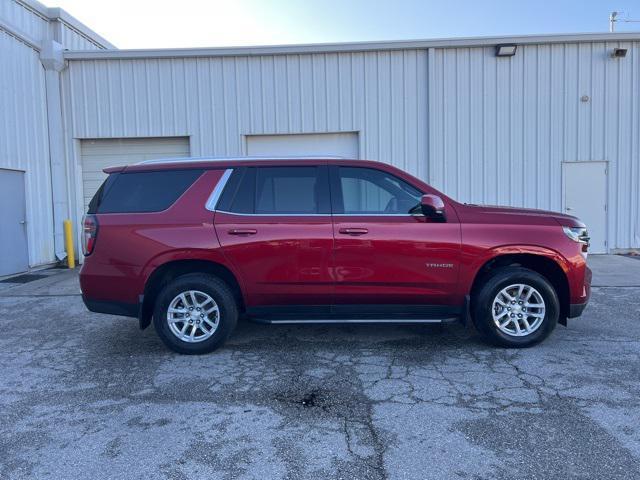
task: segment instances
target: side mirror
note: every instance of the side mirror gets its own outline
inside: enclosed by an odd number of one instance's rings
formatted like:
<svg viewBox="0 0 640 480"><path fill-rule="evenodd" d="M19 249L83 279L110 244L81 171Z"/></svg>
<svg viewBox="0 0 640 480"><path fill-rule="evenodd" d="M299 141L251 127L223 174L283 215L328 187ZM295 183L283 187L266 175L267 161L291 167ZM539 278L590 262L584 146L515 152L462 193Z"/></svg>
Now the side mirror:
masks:
<svg viewBox="0 0 640 480"><path fill-rule="evenodd" d="M432 218L441 220L445 219L445 205L441 197L433 194L426 194L421 197L420 207L424 216Z"/></svg>

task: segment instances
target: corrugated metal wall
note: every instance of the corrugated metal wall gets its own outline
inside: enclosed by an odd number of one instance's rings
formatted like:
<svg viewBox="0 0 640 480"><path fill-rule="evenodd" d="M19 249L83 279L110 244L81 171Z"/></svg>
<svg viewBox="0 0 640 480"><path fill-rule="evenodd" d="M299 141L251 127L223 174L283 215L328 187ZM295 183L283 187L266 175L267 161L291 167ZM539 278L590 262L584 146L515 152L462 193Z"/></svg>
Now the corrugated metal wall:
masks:
<svg viewBox="0 0 640 480"><path fill-rule="evenodd" d="M495 58L494 47L440 48L387 51L190 58L105 60L72 60L64 73L69 95L68 117L74 138L190 136L192 155L243 155L243 134L359 132L361 157L392 163L422 178L461 201L562 210L562 161L609 161L609 248L640 248L639 164L640 111L638 90L640 86L640 46L637 42L521 44L514 58ZM626 59L611 59L610 52L616 46L630 49Z"/></svg>
<svg viewBox="0 0 640 480"><path fill-rule="evenodd" d="M560 211L562 207L562 161L609 161L608 235L610 248L640 248L640 175L640 107L638 91L640 87L640 43L612 43L580 43L519 46L516 56L509 58L495 58L494 47L430 49L429 98L430 183L462 201L543 208ZM614 47L628 48L628 56L622 60L609 57ZM587 102L580 101L583 95L590 97Z"/></svg>
<svg viewBox="0 0 640 480"><path fill-rule="evenodd" d="M101 44L60 19L51 22L44 14L26 4L16 0L0 0L0 19L36 41L49 40L54 40L62 44L65 49L72 50L92 50L104 48Z"/></svg>
<svg viewBox="0 0 640 480"><path fill-rule="evenodd" d="M30 267L55 262L51 173L47 116L47 95L45 81L45 72L37 49L47 41L55 40L63 44L65 49L97 49L101 46L61 19L50 22L46 15L38 10L45 7L32 6L15 0L0 0L0 19L13 35L0 28L0 168L24 171L27 214L27 230ZM21 36L28 40L22 42Z"/></svg>
<svg viewBox="0 0 640 480"><path fill-rule="evenodd" d="M34 10L21 3L14 0L0 0L0 19L15 27L21 32L37 40L46 38L50 38L49 23L48 19Z"/></svg>
<svg viewBox="0 0 640 480"><path fill-rule="evenodd" d="M73 137L80 138L122 137L191 136L192 155L240 155L244 153L243 134L312 133L359 131L361 156L390 162L422 177L426 177L427 125L426 97L427 53L423 49L388 52L342 53L177 59L69 61L68 75Z"/></svg>
<svg viewBox="0 0 640 480"><path fill-rule="evenodd" d="M103 47L98 43L92 40L74 28L63 22L59 22L60 26L56 41L62 44L65 49L72 50L90 50L103 49Z"/></svg>
<svg viewBox="0 0 640 480"><path fill-rule="evenodd" d="M51 178L50 179L48 133L47 128L44 71L37 52L15 38L0 30L0 63L2 70L0 77L0 168L5 168L25 171L27 214L27 230L29 246L29 261L31 266L50 262L54 260Z"/></svg>

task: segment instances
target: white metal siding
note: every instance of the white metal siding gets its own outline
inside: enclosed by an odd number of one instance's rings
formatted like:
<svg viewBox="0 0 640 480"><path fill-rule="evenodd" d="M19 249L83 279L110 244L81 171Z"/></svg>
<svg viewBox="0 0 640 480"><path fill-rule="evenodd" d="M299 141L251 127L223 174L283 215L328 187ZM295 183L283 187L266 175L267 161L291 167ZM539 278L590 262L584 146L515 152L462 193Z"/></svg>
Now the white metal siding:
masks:
<svg viewBox="0 0 640 480"><path fill-rule="evenodd" d="M50 20L46 15L23 3L15 0L0 0L0 20L19 32L40 43L46 40L54 40L60 43L66 50L88 50L103 49L100 43L61 19Z"/></svg>
<svg viewBox="0 0 640 480"><path fill-rule="evenodd" d="M640 119L639 89L640 83L640 42L598 42L519 46L516 56L509 58L495 58L493 47L435 49L430 51L429 139L430 179L432 184L462 201L478 203L500 204L562 210L562 161L609 161L608 234L609 248L640 247L639 189ZM613 59L609 55L614 47L628 48L627 58ZM587 102L580 101L583 95L590 97Z"/></svg>
<svg viewBox="0 0 640 480"><path fill-rule="evenodd" d="M323 155L336 155L344 158L359 159L359 146L358 133L349 133L298 134L258 135L246 136L246 153L251 156L256 155L260 156L271 155L276 156L299 155L308 155L312 156Z"/></svg>
<svg viewBox="0 0 640 480"><path fill-rule="evenodd" d="M406 50L386 52L345 53L149 60L70 61L68 72L71 93L72 135L77 138L191 135L191 150L194 155L243 155L244 135L258 134L359 132L361 156L389 162L422 177L426 177L426 94L427 56L425 51Z"/></svg>
<svg viewBox="0 0 640 480"><path fill-rule="evenodd" d="M46 99L44 77L44 71L37 52L0 30L0 63L2 70L0 77L0 168L4 168L25 171L27 215L27 231L29 251L29 264L33 266L54 261L51 178L50 180L48 134L46 116Z"/></svg>
<svg viewBox="0 0 640 480"><path fill-rule="evenodd" d="M39 13L23 4L13 0L0 0L0 19L32 38L39 40L50 38L49 23L48 19Z"/></svg>
<svg viewBox="0 0 640 480"><path fill-rule="evenodd" d="M106 177L103 169L112 166L126 165L150 159L171 157L173 158L190 156L189 139L184 137L176 138L155 138L83 140L81 144L81 157L83 188L83 200L85 212L89 202Z"/></svg>
<svg viewBox="0 0 640 480"><path fill-rule="evenodd" d="M72 55L64 78L69 138L190 136L192 155L245 155L246 135L300 134L358 132L360 156L392 163L428 181L459 200L562 210L562 161L608 161L608 248L640 248L639 162L640 152L640 41L597 41L566 43L559 42L521 45L513 58L495 58L493 45L356 52L267 54L169 58L74 59ZM628 48L627 58L612 59L609 54L614 47ZM78 159L77 145L69 140L70 157Z"/></svg>
<svg viewBox="0 0 640 480"><path fill-rule="evenodd" d="M98 43L92 40L64 22L60 22L60 32L57 41L62 44L65 49L70 50L88 50L103 49L103 47Z"/></svg>

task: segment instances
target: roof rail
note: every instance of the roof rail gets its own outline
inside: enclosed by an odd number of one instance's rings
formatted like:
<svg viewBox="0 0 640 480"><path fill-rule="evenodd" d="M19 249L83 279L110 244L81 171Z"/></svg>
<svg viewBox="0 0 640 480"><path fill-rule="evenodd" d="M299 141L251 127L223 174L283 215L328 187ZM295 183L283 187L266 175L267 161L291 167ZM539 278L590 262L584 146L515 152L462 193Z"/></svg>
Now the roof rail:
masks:
<svg viewBox="0 0 640 480"><path fill-rule="evenodd" d="M292 155L288 156L238 156L228 157L224 156L218 157L188 157L166 158L145 160L134 165L140 165L157 164L170 163L187 162L191 163L195 162L236 161L243 161L247 160L254 161L289 160L312 160L335 159L345 159L345 157L332 155L309 156L301 155Z"/></svg>

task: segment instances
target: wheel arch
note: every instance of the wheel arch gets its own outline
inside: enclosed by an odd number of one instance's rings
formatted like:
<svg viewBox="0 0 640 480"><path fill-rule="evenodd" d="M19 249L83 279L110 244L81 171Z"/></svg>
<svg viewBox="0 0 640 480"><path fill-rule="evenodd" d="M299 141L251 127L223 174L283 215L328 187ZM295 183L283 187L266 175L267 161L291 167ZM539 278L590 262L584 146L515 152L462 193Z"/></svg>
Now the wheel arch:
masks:
<svg viewBox="0 0 640 480"><path fill-rule="evenodd" d="M141 330L150 325L157 296L164 287L175 278L188 273L206 273L214 275L224 281L231 289L235 298L240 312L244 311L245 305L245 297L238 278L228 267L221 263L215 261L204 259L178 259L168 261L156 266L148 276L144 286L144 295L140 310L139 320Z"/></svg>
<svg viewBox="0 0 640 480"><path fill-rule="evenodd" d="M565 324L569 314L570 304L570 290L566 267L557 256L557 252L524 251L519 250L515 251L502 251L487 259L476 269L470 289L471 301L472 301L486 277L497 268L509 266L519 266L532 270L546 278L556 290L560 304L560 323Z"/></svg>

